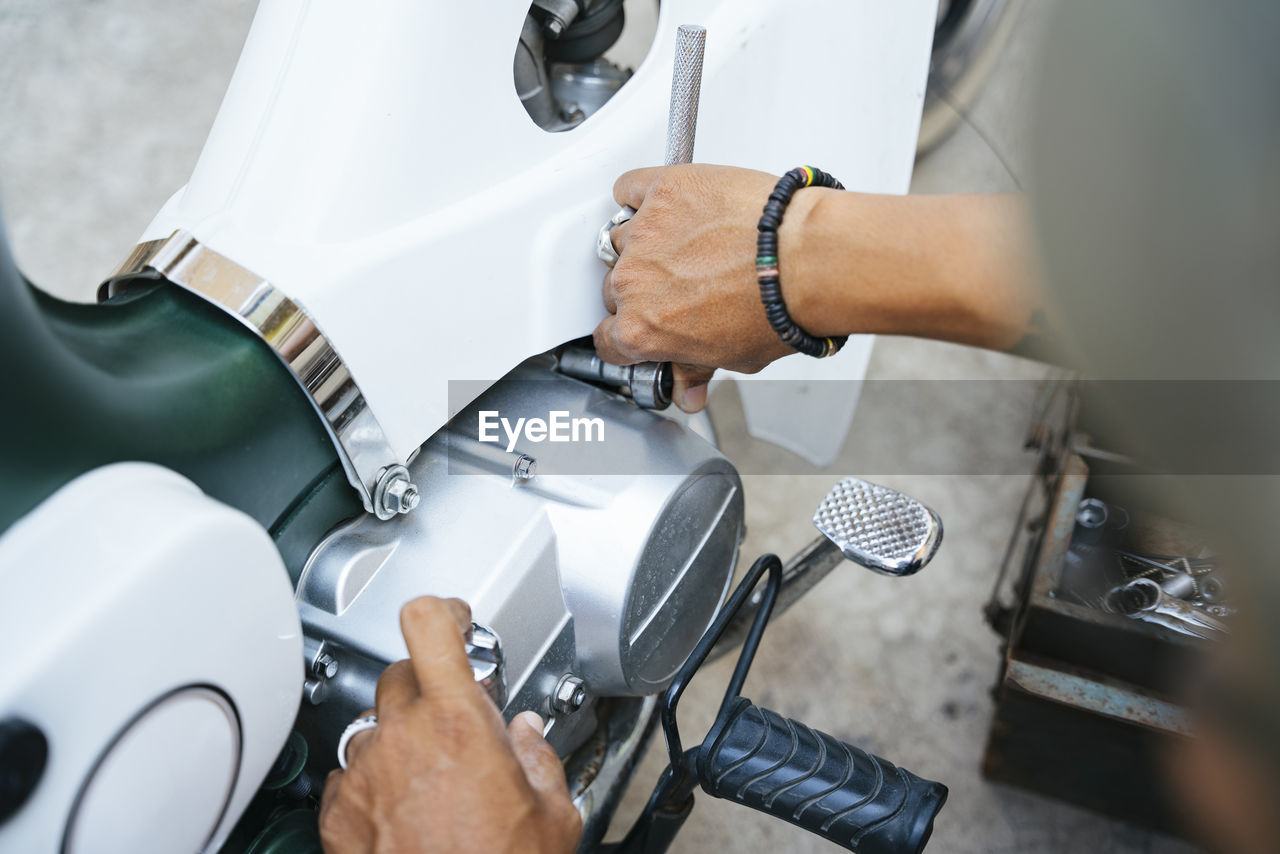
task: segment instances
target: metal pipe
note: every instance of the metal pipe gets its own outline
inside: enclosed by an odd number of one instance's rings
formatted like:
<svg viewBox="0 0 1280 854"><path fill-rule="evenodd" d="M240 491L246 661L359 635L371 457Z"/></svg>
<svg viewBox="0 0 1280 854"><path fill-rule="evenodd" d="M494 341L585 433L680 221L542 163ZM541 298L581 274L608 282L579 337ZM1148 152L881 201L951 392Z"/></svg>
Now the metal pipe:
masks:
<svg viewBox="0 0 1280 854"><path fill-rule="evenodd" d="M841 551L831 540L824 536L817 538L795 555L784 565L782 586L773 609L774 619L788 609L846 559ZM708 660L714 660L738 648L744 641L761 603L761 593L757 591L726 630L720 641L710 653Z"/></svg>

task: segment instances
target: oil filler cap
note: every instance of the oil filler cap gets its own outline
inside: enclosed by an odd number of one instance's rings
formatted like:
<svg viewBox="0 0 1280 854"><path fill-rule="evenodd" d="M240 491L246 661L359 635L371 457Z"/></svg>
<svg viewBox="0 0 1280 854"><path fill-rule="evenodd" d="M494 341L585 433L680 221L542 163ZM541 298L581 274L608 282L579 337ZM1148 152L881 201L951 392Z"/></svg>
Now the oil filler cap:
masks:
<svg viewBox="0 0 1280 854"><path fill-rule="evenodd" d="M0 824L4 823L24 805L36 788L43 774L48 759L48 742L41 730L25 720L10 717L0 720Z"/></svg>

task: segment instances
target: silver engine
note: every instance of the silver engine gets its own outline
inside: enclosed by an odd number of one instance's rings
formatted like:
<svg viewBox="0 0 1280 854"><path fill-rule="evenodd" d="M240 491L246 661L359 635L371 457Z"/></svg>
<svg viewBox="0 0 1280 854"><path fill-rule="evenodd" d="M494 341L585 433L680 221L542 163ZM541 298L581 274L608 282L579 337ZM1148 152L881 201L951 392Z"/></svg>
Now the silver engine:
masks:
<svg viewBox="0 0 1280 854"><path fill-rule="evenodd" d="M407 656L397 617L403 603L422 594L460 597L471 603L476 620L501 640L497 666L506 718L529 708L549 718L547 738L565 756L595 731L597 701L604 697L653 695L665 688L715 615L728 589L743 533L743 490L736 470L713 446L679 421L637 407L625 397L555 372L555 359L548 355L527 361L460 411L409 463L422 500L413 513L384 522L366 516L334 531L313 552L296 587L310 670L300 727L326 755L345 724L374 703L376 678L388 663ZM497 418L530 426L515 436L493 426ZM550 429L536 430L527 419L541 419Z"/></svg>

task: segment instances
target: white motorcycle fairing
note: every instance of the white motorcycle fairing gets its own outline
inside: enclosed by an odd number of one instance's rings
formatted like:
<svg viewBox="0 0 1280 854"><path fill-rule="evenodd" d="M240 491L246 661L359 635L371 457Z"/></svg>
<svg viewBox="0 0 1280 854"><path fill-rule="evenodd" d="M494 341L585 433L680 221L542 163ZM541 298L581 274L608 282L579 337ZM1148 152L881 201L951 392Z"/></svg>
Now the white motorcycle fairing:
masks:
<svg viewBox="0 0 1280 854"><path fill-rule="evenodd" d="M781 172L805 162L823 167L854 190L899 193L909 186L936 9L933 0L841 0L668 0L661 5L654 46L631 80L598 112L572 131L552 134L537 127L522 108L513 83L512 60L529 0L446 3L394 0L360 4L297 0L263 0L232 82L190 181L160 212L142 239L163 239L180 230L265 280L304 307L350 369L394 452L403 462L449 418L449 380L496 380L528 356L590 332L604 315L599 292L604 268L592 251L598 229L617 207L609 192L618 173L661 159L675 30L680 23L702 24L708 31L696 159ZM851 340L841 378L860 378L870 343ZM854 403L804 398L842 414L822 421L840 439ZM831 452L796 437L790 445L816 459Z"/></svg>
<svg viewBox="0 0 1280 854"><path fill-rule="evenodd" d="M262 783L292 726L301 696L303 642L288 575L268 534L252 518L203 494L192 482L163 466L127 461L105 466L72 480L0 536L0 645L11 652L0 672L0 710L36 728L47 742L47 759L28 802L0 826L0 852L113 852L148 854L217 850Z"/></svg>

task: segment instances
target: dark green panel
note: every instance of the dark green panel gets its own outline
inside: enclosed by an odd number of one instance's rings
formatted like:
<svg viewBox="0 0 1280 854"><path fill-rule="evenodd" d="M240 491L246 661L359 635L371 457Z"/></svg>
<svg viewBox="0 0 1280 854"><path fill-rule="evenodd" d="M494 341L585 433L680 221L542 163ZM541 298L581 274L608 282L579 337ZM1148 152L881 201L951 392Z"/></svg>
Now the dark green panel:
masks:
<svg viewBox="0 0 1280 854"><path fill-rule="evenodd" d="M326 529L361 510L321 421L296 381L265 343L233 319L198 298L157 279L102 305L64 303L34 289L21 278L0 236L0 363L11 376L0 393L0 532L78 474L115 461L152 461L186 475L212 497L245 511L274 534L295 579L305 554Z"/></svg>

